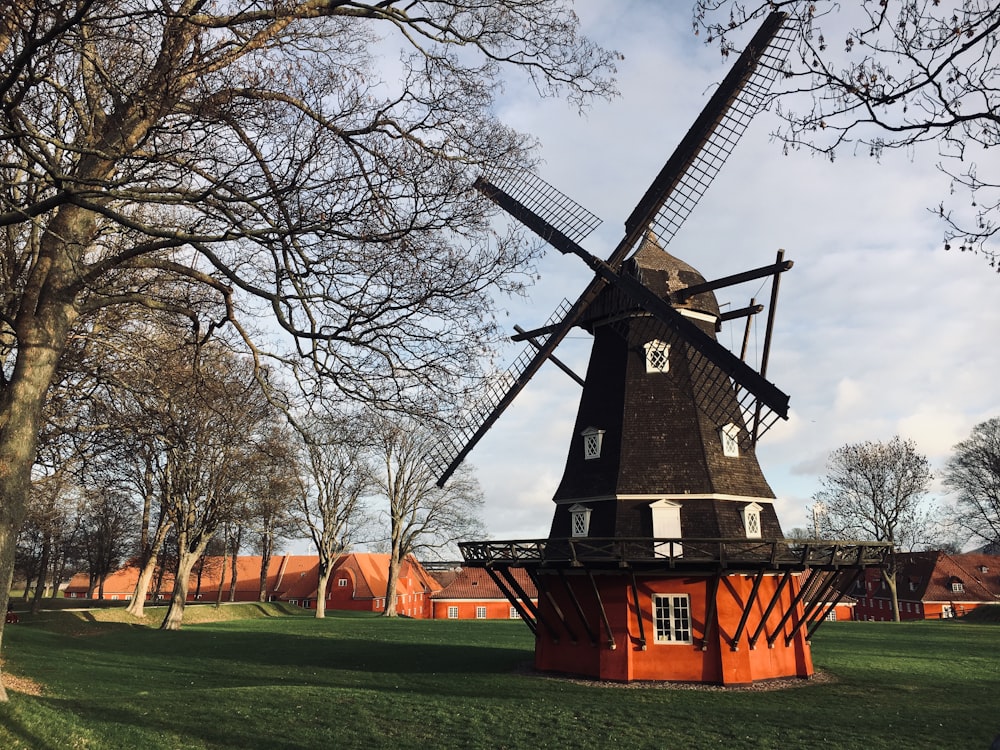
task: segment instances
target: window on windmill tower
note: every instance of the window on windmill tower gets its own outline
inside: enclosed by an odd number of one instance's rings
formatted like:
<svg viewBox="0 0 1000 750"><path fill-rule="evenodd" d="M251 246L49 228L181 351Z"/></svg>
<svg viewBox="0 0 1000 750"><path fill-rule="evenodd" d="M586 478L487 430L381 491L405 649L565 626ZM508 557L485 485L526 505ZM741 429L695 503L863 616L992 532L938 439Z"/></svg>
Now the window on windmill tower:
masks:
<svg viewBox="0 0 1000 750"><path fill-rule="evenodd" d="M659 644L692 644L690 608L690 601L688 595L666 594L654 594L653 599L653 617L655 629L655 642Z"/></svg>
<svg viewBox="0 0 1000 750"><path fill-rule="evenodd" d="M761 538L761 526L760 513L763 507L756 503L750 503L742 508L741 512L747 538Z"/></svg>
<svg viewBox="0 0 1000 750"><path fill-rule="evenodd" d="M669 371L669 344L659 340L652 340L644 345L646 360L646 373L665 373Z"/></svg>
<svg viewBox="0 0 1000 750"><path fill-rule="evenodd" d="M587 427L581 434L583 438L584 454L585 461L600 458L603 440L604 431L593 427Z"/></svg>
<svg viewBox="0 0 1000 750"><path fill-rule="evenodd" d="M575 504L569 508L571 527L571 537L586 537L589 533L589 526L591 511L589 507L578 504Z"/></svg>
<svg viewBox="0 0 1000 750"><path fill-rule="evenodd" d="M729 423L720 428L719 432L724 455L728 457L737 457L740 455L739 448L739 436L740 428L733 423Z"/></svg>

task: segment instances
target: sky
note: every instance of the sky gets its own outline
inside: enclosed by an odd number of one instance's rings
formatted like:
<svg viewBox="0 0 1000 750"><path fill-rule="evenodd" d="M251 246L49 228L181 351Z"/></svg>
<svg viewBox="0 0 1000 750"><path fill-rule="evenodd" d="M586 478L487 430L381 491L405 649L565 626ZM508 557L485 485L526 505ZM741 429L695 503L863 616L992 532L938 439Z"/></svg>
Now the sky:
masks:
<svg viewBox="0 0 1000 750"><path fill-rule="evenodd" d="M1000 350L991 334L1000 328L1000 278L980 256L943 249L943 225L929 209L949 197L949 181L934 168L939 158L933 147L913 153L889 152L878 163L866 155L842 154L834 163L800 152L787 155L769 136L778 124L773 112L759 114L709 190L667 249L711 279L772 263L779 248L795 267L782 277L768 378L791 396L790 419L774 426L758 443L758 460L776 495L776 509L784 530L809 526L808 509L831 451L847 443L900 437L913 440L937 474L953 448L978 423L1000 414L1000 394L994 373L1000 371ZM619 99L594 103L584 116L561 100L539 100L530 84L511 76L498 110L504 121L538 138L542 160L539 175L605 220L601 228L581 243L588 251L605 258L623 234L623 223L730 65L692 33L690 2L578 0L576 7L585 35L625 55L618 67ZM469 456L486 494L484 520L492 539L545 538L553 513L552 497L563 470L580 391L557 367L547 364ZM501 300L503 326L541 326L563 298L575 299L591 276L580 260L550 251L539 264L539 280L525 299ZM589 337L577 328L556 354L583 374L589 352ZM766 300L770 287L755 285L718 292L719 300L742 308L753 294ZM719 334L721 342L738 348L740 331ZM930 499L946 498L936 477ZM513 360L521 345L510 345L506 361Z"/></svg>

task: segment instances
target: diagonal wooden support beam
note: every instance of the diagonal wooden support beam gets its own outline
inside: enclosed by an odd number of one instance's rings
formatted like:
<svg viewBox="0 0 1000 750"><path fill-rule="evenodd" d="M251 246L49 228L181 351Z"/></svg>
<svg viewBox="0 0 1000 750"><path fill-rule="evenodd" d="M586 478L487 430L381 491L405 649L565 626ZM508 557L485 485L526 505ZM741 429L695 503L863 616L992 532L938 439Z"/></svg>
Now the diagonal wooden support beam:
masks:
<svg viewBox="0 0 1000 750"><path fill-rule="evenodd" d="M779 600L782 593L792 575L791 570L786 570L777 588L771 598L753 634L750 638L748 642L751 649L755 648L756 642L764 629L768 618Z"/></svg>
<svg viewBox="0 0 1000 750"><path fill-rule="evenodd" d="M598 636L592 629L584 612L581 604L561 567L558 572L560 578L574 607L578 617L585 630L592 645L597 647L598 643Z"/></svg>

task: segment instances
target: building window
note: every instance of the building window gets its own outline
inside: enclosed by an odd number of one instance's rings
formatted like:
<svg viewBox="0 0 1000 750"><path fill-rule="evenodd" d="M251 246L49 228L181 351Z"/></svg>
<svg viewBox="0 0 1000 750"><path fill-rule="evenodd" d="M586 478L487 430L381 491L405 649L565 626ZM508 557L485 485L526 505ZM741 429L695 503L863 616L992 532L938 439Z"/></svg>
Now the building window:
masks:
<svg viewBox="0 0 1000 750"><path fill-rule="evenodd" d="M476 606L476 619L486 619L487 613L487 608L484 606Z"/></svg>
<svg viewBox="0 0 1000 750"><path fill-rule="evenodd" d="M951 585L951 589L953 593L964 593L964 586L963 582L959 581L953 581Z"/></svg>
<svg viewBox="0 0 1000 750"><path fill-rule="evenodd" d="M750 503L742 508L741 513L742 514L745 531L747 538L761 538L761 528L760 513L763 507L756 503Z"/></svg>
<svg viewBox="0 0 1000 750"><path fill-rule="evenodd" d="M827 614L825 618L827 621L831 621L836 622L837 618L836 608L830 610Z"/></svg>
<svg viewBox="0 0 1000 750"><path fill-rule="evenodd" d="M520 614L514 606L510 607L509 619L520 619Z"/></svg>
<svg viewBox="0 0 1000 750"><path fill-rule="evenodd" d="M347 579L345 578L341 578L339 579L338 580L338 587L346 587L348 583Z"/></svg>
<svg viewBox="0 0 1000 750"><path fill-rule="evenodd" d="M656 642L664 644L692 644L690 609L689 595L663 594L653 595L653 614Z"/></svg>
<svg viewBox="0 0 1000 750"><path fill-rule="evenodd" d="M644 345L646 360L646 373L665 373L669 371L669 345L663 341L653 340Z"/></svg>
<svg viewBox="0 0 1000 750"><path fill-rule="evenodd" d="M585 460L591 460L600 458L603 440L604 431L593 427L589 427L581 432L583 439Z"/></svg>
<svg viewBox="0 0 1000 750"><path fill-rule="evenodd" d="M458 606L448 606L447 611L447 615L448 619L458 619Z"/></svg>
<svg viewBox="0 0 1000 750"><path fill-rule="evenodd" d="M720 428L719 433L722 444L724 457L739 457L739 436L740 428L733 423L729 423Z"/></svg>
<svg viewBox="0 0 1000 750"><path fill-rule="evenodd" d="M577 504L575 504L569 508L571 522L571 537L586 537L589 533L589 526L591 511L589 507Z"/></svg>
<svg viewBox="0 0 1000 750"><path fill-rule="evenodd" d="M985 574L989 572L989 567L985 565L981 565L980 567L979 565L979 571L983 574Z"/></svg>

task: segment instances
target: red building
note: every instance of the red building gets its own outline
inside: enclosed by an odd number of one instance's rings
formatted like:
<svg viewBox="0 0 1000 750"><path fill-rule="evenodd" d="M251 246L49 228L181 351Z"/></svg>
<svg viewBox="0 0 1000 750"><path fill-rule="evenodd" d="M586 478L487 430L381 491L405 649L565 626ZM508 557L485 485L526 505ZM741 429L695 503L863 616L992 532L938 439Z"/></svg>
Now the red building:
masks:
<svg viewBox="0 0 1000 750"><path fill-rule="evenodd" d="M948 619L961 616L983 605L1000 603L1000 556L976 553L950 554L940 551L897 554L897 569L896 583L900 620ZM871 568L850 592L857 599L856 620L888 621L893 619L890 591L883 571Z"/></svg>
<svg viewBox="0 0 1000 750"><path fill-rule="evenodd" d="M379 612L384 611L389 556L385 554L349 553L338 561L328 583L326 605L327 609ZM314 555L275 555L268 561L264 597L269 601L284 601L307 608L315 608L318 588L318 557ZM411 555L402 562L396 593L398 613L417 618L429 618L431 614L430 595L442 587ZM187 601L229 601L232 579L232 560L209 555L195 566ZM260 574L262 560L260 556L239 556L236 561L236 586L233 601L258 601L260 594ZM126 601L132 597L139 572L138 568L130 566L117 571L105 579L103 599ZM76 574L64 591L67 598L89 599L89 582L86 574ZM165 572L159 579L159 586L147 594L150 602L163 601L171 597L173 576Z"/></svg>
<svg viewBox="0 0 1000 750"><path fill-rule="evenodd" d="M437 619L520 619L523 613L509 600L486 569L462 567L455 575L447 575L447 582L442 589L431 595L432 609L432 618ZM537 605L537 594L534 583L523 569L512 570L515 579L525 593L532 604Z"/></svg>

